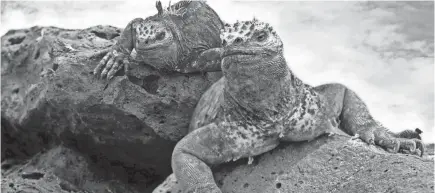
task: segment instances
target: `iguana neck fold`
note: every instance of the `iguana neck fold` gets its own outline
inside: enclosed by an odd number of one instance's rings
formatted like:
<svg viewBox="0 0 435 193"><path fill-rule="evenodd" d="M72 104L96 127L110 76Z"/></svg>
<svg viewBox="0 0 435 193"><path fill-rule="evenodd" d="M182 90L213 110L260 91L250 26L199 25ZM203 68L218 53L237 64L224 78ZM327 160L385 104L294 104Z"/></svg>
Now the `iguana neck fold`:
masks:
<svg viewBox="0 0 435 193"><path fill-rule="evenodd" d="M273 117L277 118L281 116L279 112L288 112L294 107L300 95L304 94L303 89L303 83L295 76L287 65L285 60L281 53L267 61L268 65L262 64L242 64L238 62L228 61L222 61L227 65L232 65L227 69L236 68L240 70L227 70L223 69L226 80L224 94L227 111L231 111L232 109L242 109L247 112L240 112L237 114L242 114L261 117L267 119ZM280 70L278 71L274 69L261 69L262 74L254 69L247 70L242 68L256 68L255 66L261 67L262 66L277 66ZM238 106L237 108L233 107Z"/></svg>

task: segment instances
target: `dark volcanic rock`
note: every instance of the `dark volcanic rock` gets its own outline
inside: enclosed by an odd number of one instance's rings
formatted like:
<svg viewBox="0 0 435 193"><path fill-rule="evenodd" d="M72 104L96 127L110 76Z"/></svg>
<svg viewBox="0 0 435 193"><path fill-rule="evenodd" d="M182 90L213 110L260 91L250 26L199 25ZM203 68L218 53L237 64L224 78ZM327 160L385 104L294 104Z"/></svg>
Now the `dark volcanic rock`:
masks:
<svg viewBox="0 0 435 193"><path fill-rule="evenodd" d="M108 26L96 26L83 30L73 30L50 27L34 27L22 30L11 30L1 38L2 48L1 75L1 94L2 158L27 158L46 148L51 148L62 143L90 156L92 162L109 167L120 165L124 171L128 171L126 176L119 175L124 181L145 186L156 183L171 172L170 164L172 149L176 142L187 133L191 114L202 93L221 76L220 73L194 74L164 73L158 72L144 64L132 61L129 77L120 72L112 81L96 79L91 73L101 58L89 58L93 53L112 46L122 30ZM145 181L138 181L138 176L142 176Z"/></svg>
<svg viewBox="0 0 435 193"><path fill-rule="evenodd" d="M253 164L249 165L247 158L224 164L213 169L215 180L224 193L244 193L259 192L263 193L294 192L320 193L325 192L359 192L363 193L370 192L434 192L434 159L426 154L423 158L415 155L395 154L389 153L375 146L369 146L360 140L351 141L349 137L339 136L328 137L324 136L310 142L290 143L282 144L270 152L255 157ZM179 186L175 185L171 192L177 192L181 190Z"/></svg>
<svg viewBox="0 0 435 193"><path fill-rule="evenodd" d="M116 180L112 180L107 178L100 178L95 175L97 169L87 162L89 162L89 158L77 152L62 146L59 146L46 152L40 153L36 155L29 160L21 163L14 162L11 160L2 161L2 185L1 190L5 193L28 192L48 192L65 193L74 192L78 193L93 192L113 192L134 193L139 192ZM110 176L109 171L104 174L98 176ZM100 172L104 172L104 170L97 170Z"/></svg>

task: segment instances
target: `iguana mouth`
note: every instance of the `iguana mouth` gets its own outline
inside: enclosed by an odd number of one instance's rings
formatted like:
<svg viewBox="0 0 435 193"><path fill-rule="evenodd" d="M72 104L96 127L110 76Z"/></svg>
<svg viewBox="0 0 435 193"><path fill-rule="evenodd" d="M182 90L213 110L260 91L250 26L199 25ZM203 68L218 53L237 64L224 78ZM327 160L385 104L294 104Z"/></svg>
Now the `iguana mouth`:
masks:
<svg viewBox="0 0 435 193"><path fill-rule="evenodd" d="M146 51L155 50L168 45L169 43L165 44L163 44L148 46L149 47L136 48L137 50L142 51Z"/></svg>
<svg viewBox="0 0 435 193"><path fill-rule="evenodd" d="M258 53L253 50L241 49L236 49L238 48L234 49L235 48L231 49L227 49L223 52L222 57L222 58L230 56L239 55L258 55Z"/></svg>
<svg viewBox="0 0 435 193"><path fill-rule="evenodd" d="M225 49L225 50L222 55L222 58L230 56L253 56L251 57L258 56L265 57L270 56L270 54L266 52L264 52L264 50L253 49L239 48L228 48L230 49Z"/></svg>

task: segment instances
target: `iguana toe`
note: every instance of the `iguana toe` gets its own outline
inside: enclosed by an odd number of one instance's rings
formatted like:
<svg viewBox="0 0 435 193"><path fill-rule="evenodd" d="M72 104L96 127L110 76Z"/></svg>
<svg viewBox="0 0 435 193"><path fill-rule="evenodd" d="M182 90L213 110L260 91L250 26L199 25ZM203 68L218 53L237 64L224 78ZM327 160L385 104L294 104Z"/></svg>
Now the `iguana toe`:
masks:
<svg viewBox="0 0 435 193"><path fill-rule="evenodd" d="M100 72L102 69L106 64L108 60L112 57L110 52L108 52L100 61L96 67L94 69L93 74L97 76L101 73ZM97 52L96 56L98 54Z"/></svg>
<svg viewBox="0 0 435 193"><path fill-rule="evenodd" d="M116 73L120 70L122 66L122 62L121 59L116 59L113 65L109 71L108 70L107 76L107 80L109 80L113 78Z"/></svg>
<svg viewBox="0 0 435 193"><path fill-rule="evenodd" d="M107 74L115 62L115 58L113 57L111 58L110 58L106 65L106 66L101 73L101 78L107 77L106 76Z"/></svg>

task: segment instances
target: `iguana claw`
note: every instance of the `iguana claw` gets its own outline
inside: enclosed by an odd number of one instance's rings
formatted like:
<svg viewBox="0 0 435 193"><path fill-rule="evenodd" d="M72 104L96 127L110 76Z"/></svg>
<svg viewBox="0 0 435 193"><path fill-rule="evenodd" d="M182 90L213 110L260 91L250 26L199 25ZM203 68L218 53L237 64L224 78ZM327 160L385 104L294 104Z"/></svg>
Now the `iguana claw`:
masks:
<svg viewBox="0 0 435 193"><path fill-rule="evenodd" d="M95 76L99 76L99 74L101 78L105 78L106 77L108 81L109 80L113 78L116 73L117 72L123 67L123 63L128 65L128 61L126 55L115 50L110 50L112 51L107 51L106 55L103 57L93 72ZM102 52L96 54L101 54L107 50L103 50Z"/></svg>

